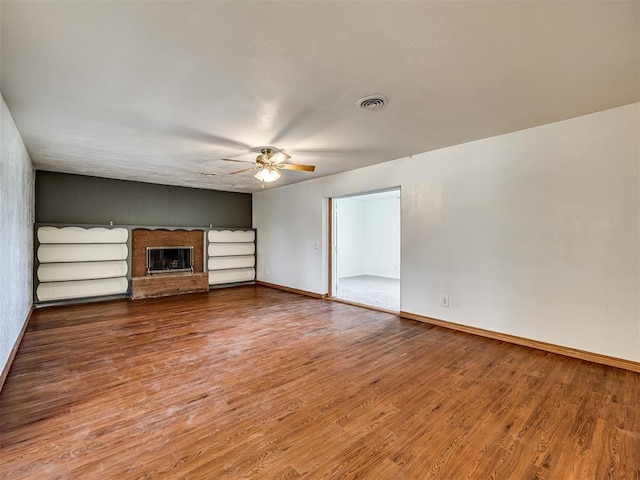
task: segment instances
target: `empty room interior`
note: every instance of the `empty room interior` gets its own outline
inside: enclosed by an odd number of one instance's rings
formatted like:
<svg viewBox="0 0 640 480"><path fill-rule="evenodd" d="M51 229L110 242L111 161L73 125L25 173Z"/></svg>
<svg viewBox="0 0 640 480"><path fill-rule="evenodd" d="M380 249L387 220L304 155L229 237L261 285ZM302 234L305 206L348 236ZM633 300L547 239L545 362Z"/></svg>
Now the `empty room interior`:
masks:
<svg viewBox="0 0 640 480"><path fill-rule="evenodd" d="M0 477L10 479L563 479L640 479L640 4L637 0L569 1L343 1L124 1L0 0Z"/></svg>

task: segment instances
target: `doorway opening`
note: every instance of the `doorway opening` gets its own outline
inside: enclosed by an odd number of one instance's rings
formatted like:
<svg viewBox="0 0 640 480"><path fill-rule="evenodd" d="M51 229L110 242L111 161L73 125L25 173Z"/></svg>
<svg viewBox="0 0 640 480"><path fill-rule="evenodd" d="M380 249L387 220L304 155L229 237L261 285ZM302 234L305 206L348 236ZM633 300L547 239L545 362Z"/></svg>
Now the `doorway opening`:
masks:
<svg viewBox="0 0 640 480"><path fill-rule="evenodd" d="M395 312L400 312L401 202L400 188L331 199L331 208L331 296L337 299Z"/></svg>

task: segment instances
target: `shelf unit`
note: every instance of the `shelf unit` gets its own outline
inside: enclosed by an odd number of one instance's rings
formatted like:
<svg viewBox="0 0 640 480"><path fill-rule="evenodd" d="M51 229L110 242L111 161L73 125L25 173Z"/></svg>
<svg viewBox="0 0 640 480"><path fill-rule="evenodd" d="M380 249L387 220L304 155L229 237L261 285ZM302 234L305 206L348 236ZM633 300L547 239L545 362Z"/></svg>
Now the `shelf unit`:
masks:
<svg viewBox="0 0 640 480"><path fill-rule="evenodd" d="M256 250L255 246L256 234L255 230L248 230L209 230L207 234L208 245L207 250L207 264L209 275L209 285L214 286L255 281Z"/></svg>
<svg viewBox="0 0 640 480"><path fill-rule="evenodd" d="M128 242L129 234L126 228L110 228L102 227L86 228L75 226L60 227L48 226L41 226L36 229L37 244L34 287L35 291L35 299L37 303L128 294L129 286L128 275L129 271L128 262L129 251Z"/></svg>

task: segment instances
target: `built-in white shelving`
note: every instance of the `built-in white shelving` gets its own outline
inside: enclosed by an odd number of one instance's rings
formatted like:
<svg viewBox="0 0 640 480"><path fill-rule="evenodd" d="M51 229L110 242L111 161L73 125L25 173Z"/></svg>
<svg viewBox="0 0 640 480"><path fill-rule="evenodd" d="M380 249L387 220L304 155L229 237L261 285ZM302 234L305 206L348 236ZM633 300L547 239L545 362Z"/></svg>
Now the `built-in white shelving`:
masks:
<svg viewBox="0 0 640 480"><path fill-rule="evenodd" d="M38 248L36 254L37 265L36 278L36 301L45 302L126 294L129 286L128 277L128 240L129 234L127 228L85 228L72 226L64 227L42 226L37 229Z"/></svg>
<svg viewBox="0 0 640 480"><path fill-rule="evenodd" d="M209 285L220 285L252 281L255 281L255 230L209 230L207 236L208 241L207 252L207 265L209 273Z"/></svg>

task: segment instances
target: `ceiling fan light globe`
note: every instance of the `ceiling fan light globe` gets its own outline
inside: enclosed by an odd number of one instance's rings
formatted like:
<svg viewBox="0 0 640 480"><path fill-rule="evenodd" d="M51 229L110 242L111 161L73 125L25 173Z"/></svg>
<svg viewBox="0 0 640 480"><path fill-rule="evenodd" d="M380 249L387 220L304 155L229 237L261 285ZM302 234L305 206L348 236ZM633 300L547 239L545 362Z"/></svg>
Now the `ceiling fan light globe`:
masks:
<svg viewBox="0 0 640 480"><path fill-rule="evenodd" d="M276 169L271 169L266 167L259 170L254 176L258 180L265 183L270 183L278 180L281 176L280 172Z"/></svg>

